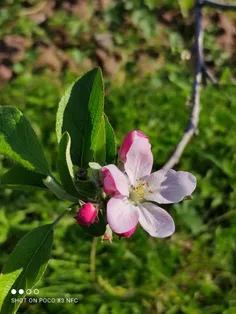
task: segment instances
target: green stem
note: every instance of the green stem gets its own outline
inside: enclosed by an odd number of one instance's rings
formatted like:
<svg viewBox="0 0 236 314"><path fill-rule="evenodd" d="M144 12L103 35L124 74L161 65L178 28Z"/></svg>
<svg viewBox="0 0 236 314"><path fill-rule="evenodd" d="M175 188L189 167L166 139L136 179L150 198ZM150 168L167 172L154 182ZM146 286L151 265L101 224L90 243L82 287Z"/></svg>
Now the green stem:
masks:
<svg viewBox="0 0 236 314"><path fill-rule="evenodd" d="M96 250L98 242L98 238L96 237L93 238L93 239L90 255L90 274L92 281L95 281L96 277Z"/></svg>
<svg viewBox="0 0 236 314"><path fill-rule="evenodd" d="M71 208L68 208L62 212L53 223L53 226L57 225L57 224L67 213L71 211Z"/></svg>
<svg viewBox="0 0 236 314"><path fill-rule="evenodd" d="M61 185L53 175L50 175L44 180L43 181L45 185L46 186L47 186L50 191L56 195L59 199L63 200L67 200L72 202L76 202L77 200L78 199L70 195L63 189Z"/></svg>

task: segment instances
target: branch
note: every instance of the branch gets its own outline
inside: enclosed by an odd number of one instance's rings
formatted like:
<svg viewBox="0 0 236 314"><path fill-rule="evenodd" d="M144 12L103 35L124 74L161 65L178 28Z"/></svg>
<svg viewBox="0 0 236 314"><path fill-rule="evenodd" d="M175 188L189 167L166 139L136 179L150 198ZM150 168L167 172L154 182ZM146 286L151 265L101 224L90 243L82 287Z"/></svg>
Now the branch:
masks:
<svg viewBox="0 0 236 314"><path fill-rule="evenodd" d="M199 0L199 4L202 6L207 6L215 8L218 8L222 10L236 10L236 4L226 3L222 3L212 0Z"/></svg>
<svg viewBox="0 0 236 314"><path fill-rule="evenodd" d="M202 72L204 64L203 61L203 38L202 15L202 8L198 0L196 0L195 9L195 39L196 59L195 74L195 78L193 83L192 94L192 109L189 121L183 137L177 146L176 149L171 157L163 167L165 169L170 169L174 167L178 163L181 156L186 146L189 142L193 135L196 133L199 120L200 106L200 91L202 80Z"/></svg>

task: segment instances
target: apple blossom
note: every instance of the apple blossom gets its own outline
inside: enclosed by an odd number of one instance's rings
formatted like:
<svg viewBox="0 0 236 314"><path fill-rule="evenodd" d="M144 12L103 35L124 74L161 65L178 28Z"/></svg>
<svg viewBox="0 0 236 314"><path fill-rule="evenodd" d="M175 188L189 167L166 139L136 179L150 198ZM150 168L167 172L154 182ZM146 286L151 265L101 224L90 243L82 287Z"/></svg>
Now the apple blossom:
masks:
<svg viewBox="0 0 236 314"><path fill-rule="evenodd" d="M76 217L75 218L80 225L84 225L87 226L93 224L97 216L98 212L96 208L89 202L85 204L79 209L79 210Z"/></svg>
<svg viewBox="0 0 236 314"><path fill-rule="evenodd" d="M119 157L124 163L126 160L126 156L132 144L136 139L141 138L145 138L147 142L149 142L149 138L142 132L138 130L134 130L134 131L129 132L125 137L121 145L119 152Z"/></svg>
<svg viewBox="0 0 236 314"><path fill-rule="evenodd" d="M124 163L124 173L112 164L103 167L101 170L104 192L111 195L107 205L107 221L113 231L117 234L126 234L132 232L138 223L152 236L162 238L169 236L174 232L175 228L174 222L171 216L163 209L156 204L163 204L178 203L187 196L191 195L196 187L196 178L188 172L162 169L151 174L153 163L153 156L151 150L151 145L145 136L137 136L133 141L126 153L126 159Z"/></svg>

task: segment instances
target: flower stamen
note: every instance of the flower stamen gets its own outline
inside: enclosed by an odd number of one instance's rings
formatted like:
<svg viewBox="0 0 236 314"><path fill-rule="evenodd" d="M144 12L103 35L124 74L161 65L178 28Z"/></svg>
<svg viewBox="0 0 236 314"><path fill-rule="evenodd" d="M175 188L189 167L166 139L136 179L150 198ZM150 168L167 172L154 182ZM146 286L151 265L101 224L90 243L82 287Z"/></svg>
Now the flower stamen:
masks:
<svg viewBox="0 0 236 314"><path fill-rule="evenodd" d="M137 184L134 187L133 184L130 188L130 192L129 197L133 202L135 204L141 203L145 201L145 196L147 193L152 194L153 194L153 192L150 188L150 187L149 183L145 182L143 182L143 178L139 178L141 179L136 179Z"/></svg>

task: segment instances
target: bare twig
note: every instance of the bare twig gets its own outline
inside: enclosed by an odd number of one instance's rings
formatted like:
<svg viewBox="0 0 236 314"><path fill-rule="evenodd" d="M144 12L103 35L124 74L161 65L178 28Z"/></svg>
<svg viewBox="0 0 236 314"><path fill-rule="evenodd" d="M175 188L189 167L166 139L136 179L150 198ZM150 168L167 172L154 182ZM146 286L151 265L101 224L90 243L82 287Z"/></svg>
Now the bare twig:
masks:
<svg viewBox="0 0 236 314"><path fill-rule="evenodd" d="M200 91L202 80L203 74L211 80L215 84L217 84L217 80L209 71L206 67L203 60L203 36L202 13L202 8L207 6L221 9L222 10L236 10L236 4L222 3L218 2L214 0L195 0L195 41L196 55L195 78L193 83L192 96L192 108L189 121L186 129L184 134L182 138L178 144L173 154L167 162L163 167L165 169L170 169L174 167L179 161L183 153L185 148L194 134L197 133L197 128L199 120L200 106Z"/></svg>
<svg viewBox="0 0 236 314"><path fill-rule="evenodd" d="M216 8L218 8L222 10L236 10L236 4L228 3L224 3L212 0L200 0L199 3L200 5L205 6Z"/></svg>
<svg viewBox="0 0 236 314"><path fill-rule="evenodd" d="M189 122L185 131L184 135L179 143L176 148L173 154L166 164L164 165L163 169L170 169L174 167L178 163L181 156L186 146L190 140L192 136L196 133L199 120L200 106L200 91L202 79L203 65L204 65L203 60L203 38L202 15L202 6L200 5L198 0L196 0L195 5L195 41L196 57L195 78L193 83L192 94L192 108Z"/></svg>

